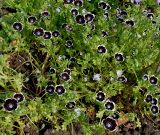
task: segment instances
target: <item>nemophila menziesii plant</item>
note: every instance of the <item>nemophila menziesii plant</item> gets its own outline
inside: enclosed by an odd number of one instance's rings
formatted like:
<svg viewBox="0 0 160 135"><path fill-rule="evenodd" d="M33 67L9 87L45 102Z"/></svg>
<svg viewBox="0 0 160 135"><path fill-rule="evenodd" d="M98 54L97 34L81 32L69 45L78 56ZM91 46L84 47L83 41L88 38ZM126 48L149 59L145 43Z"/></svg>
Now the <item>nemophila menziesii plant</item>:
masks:
<svg viewBox="0 0 160 135"><path fill-rule="evenodd" d="M160 9L159 5L160 1L138 0L56 0L31 0L25 1L9 0L5 0L1 5L2 12L0 26L0 119L0 134L5 135L11 135L32 134L36 135L43 134L58 134L62 132L65 134L101 135L110 133L115 134L138 134L153 134L153 132L159 132L159 120L160 76ZM150 132L146 129L155 123L155 126L150 128Z"/></svg>

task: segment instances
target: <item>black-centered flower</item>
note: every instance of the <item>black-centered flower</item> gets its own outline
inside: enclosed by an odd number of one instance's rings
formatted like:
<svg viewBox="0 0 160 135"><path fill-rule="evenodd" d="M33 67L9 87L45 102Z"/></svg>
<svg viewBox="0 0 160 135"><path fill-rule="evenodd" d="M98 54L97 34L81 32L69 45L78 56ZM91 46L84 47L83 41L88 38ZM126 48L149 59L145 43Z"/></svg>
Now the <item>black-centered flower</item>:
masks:
<svg viewBox="0 0 160 135"><path fill-rule="evenodd" d="M63 73L66 72L69 76L71 74L71 70L68 68L66 69L65 70L64 68Z"/></svg>
<svg viewBox="0 0 160 135"><path fill-rule="evenodd" d="M53 74L57 71L53 68L51 66L49 69L49 73L52 74Z"/></svg>
<svg viewBox="0 0 160 135"><path fill-rule="evenodd" d="M41 15L44 17L48 17L49 16L49 12L48 11L45 11L41 12Z"/></svg>
<svg viewBox="0 0 160 135"><path fill-rule="evenodd" d="M123 75L118 77L117 76L117 81L120 82L127 82L127 78Z"/></svg>
<svg viewBox="0 0 160 135"><path fill-rule="evenodd" d="M107 32L103 30L101 34L102 37L108 36L108 32Z"/></svg>
<svg viewBox="0 0 160 135"><path fill-rule="evenodd" d="M92 39L92 35L90 34L88 34L87 37L88 40L91 40Z"/></svg>
<svg viewBox="0 0 160 135"><path fill-rule="evenodd" d="M106 4L106 8L104 9L109 10L111 9L111 7L107 2Z"/></svg>
<svg viewBox="0 0 160 135"><path fill-rule="evenodd" d="M104 1L98 3L98 7L102 9L106 9L107 5L106 2L102 2Z"/></svg>
<svg viewBox="0 0 160 135"><path fill-rule="evenodd" d="M156 85L158 82L157 76L156 78L153 74L149 79L150 83L154 85Z"/></svg>
<svg viewBox="0 0 160 135"><path fill-rule="evenodd" d="M157 105L158 101L158 99L154 98L152 98L151 104L153 105Z"/></svg>
<svg viewBox="0 0 160 135"><path fill-rule="evenodd" d="M87 23L88 22L92 22L94 20L95 16L95 15L89 12L85 14L84 17Z"/></svg>
<svg viewBox="0 0 160 135"><path fill-rule="evenodd" d="M71 63L75 63L76 62L76 58L74 57L72 57L69 59Z"/></svg>
<svg viewBox="0 0 160 135"><path fill-rule="evenodd" d="M29 16L28 18L28 22L31 23L35 23L37 20L38 19L34 16Z"/></svg>
<svg viewBox="0 0 160 135"><path fill-rule="evenodd" d="M155 105L152 105L150 109L151 112L153 112L151 113L155 115L156 114L159 112L159 107Z"/></svg>
<svg viewBox="0 0 160 135"><path fill-rule="evenodd" d="M107 50L106 50L105 46L101 45L99 45L97 51L99 54L103 54L106 53Z"/></svg>
<svg viewBox="0 0 160 135"><path fill-rule="evenodd" d="M75 0L74 3L75 6L79 7L83 6L83 1L81 0Z"/></svg>
<svg viewBox="0 0 160 135"><path fill-rule="evenodd" d="M147 74L144 74L143 76L143 80L147 81L149 78Z"/></svg>
<svg viewBox="0 0 160 135"><path fill-rule="evenodd" d="M122 53L116 53L114 57L115 57L116 61L122 62L123 60L124 62L124 57Z"/></svg>
<svg viewBox="0 0 160 135"><path fill-rule="evenodd" d="M109 18L109 14L110 13L106 12L103 14L104 18L108 19Z"/></svg>
<svg viewBox="0 0 160 135"><path fill-rule="evenodd" d="M117 20L121 23L125 22L124 21L124 19L120 16L118 16Z"/></svg>
<svg viewBox="0 0 160 135"><path fill-rule="evenodd" d="M76 16L76 22L79 24L84 24L85 23L85 19L84 16L79 14L79 15Z"/></svg>
<svg viewBox="0 0 160 135"><path fill-rule="evenodd" d="M69 81L70 80L70 76L67 72L63 72L61 75L61 79L65 81Z"/></svg>
<svg viewBox="0 0 160 135"><path fill-rule="evenodd" d="M100 101L104 101L105 97L105 93L104 93L101 91L99 91L96 95L96 100Z"/></svg>
<svg viewBox="0 0 160 135"><path fill-rule="evenodd" d="M52 34L53 37L57 37L60 36L60 32L58 31L53 31Z"/></svg>
<svg viewBox="0 0 160 135"><path fill-rule="evenodd" d="M66 90L63 85L56 85L56 86L55 90L58 95L61 95L66 92Z"/></svg>
<svg viewBox="0 0 160 135"><path fill-rule="evenodd" d="M76 9L71 9L71 13L73 16L77 16L78 14L78 10Z"/></svg>
<svg viewBox="0 0 160 135"><path fill-rule="evenodd" d="M73 0L64 0L64 4L69 4L73 3Z"/></svg>
<svg viewBox="0 0 160 135"><path fill-rule="evenodd" d="M127 12L125 11L121 11L120 14L122 16L127 16Z"/></svg>
<svg viewBox="0 0 160 135"><path fill-rule="evenodd" d="M52 33L48 31L45 31L43 37L45 39L51 39L52 35Z"/></svg>
<svg viewBox="0 0 160 135"><path fill-rule="evenodd" d="M75 102L68 102L65 107L69 109L73 109L75 106Z"/></svg>
<svg viewBox="0 0 160 135"><path fill-rule="evenodd" d="M67 40L65 44L65 46L69 48L73 46L73 42L71 40Z"/></svg>
<svg viewBox="0 0 160 135"><path fill-rule="evenodd" d="M13 29L17 31L21 31L23 28L22 23L18 22L14 22L13 27Z"/></svg>
<svg viewBox="0 0 160 135"><path fill-rule="evenodd" d="M24 97L25 98L23 94L21 93L16 93L15 92L14 97L17 101L18 102L20 102L24 101Z"/></svg>
<svg viewBox="0 0 160 135"><path fill-rule="evenodd" d="M152 95L148 95L150 94L146 95L145 99L145 103L146 102L148 103L152 101Z"/></svg>
<svg viewBox="0 0 160 135"><path fill-rule="evenodd" d="M104 104L106 110L110 110L113 111L115 107L115 103L111 101L107 100L109 101L105 101L107 102Z"/></svg>
<svg viewBox="0 0 160 135"><path fill-rule="evenodd" d="M89 68L84 68L83 70L83 74L86 75L90 74L89 73Z"/></svg>
<svg viewBox="0 0 160 135"><path fill-rule="evenodd" d="M148 13L147 16L148 18L153 19L154 14L152 13Z"/></svg>
<svg viewBox="0 0 160 135"><path fill-rule="evenodd" d="M131 27L132 26L134 26L134 21L132 20L127 20L125 21L126 25L127 25Z"/></svg>
<svg viewBox="0 0 160 135"><path fill-rule="evenodd" d="M11 111L15 110L18 106L17 101L18 100L14 99L8 98L10 99L6 99L3 106L6 111Z"/></svg>
<svg viewBox="0 0 160 135"><path fill-rule="evenodd" d="M53 94L55 89L53 85L49 84L51 85L47 85L45 89L45 91L49 94Z"/></svg>
<svg viewBox="0 0 160 135"><path fill-rule="evenodd" d="M109 117L105 118L103 121L103 125L104 123L105 128L111 131L114 131L116 129L117 125L116 120L113 119Z"/></svg>
<svg viewBox="0 0 160 135"><path fill-rule="evenodd" d="M33 34L38 37L45 35L44 34L44 29L42 28L36 28L35 30L34 28Z"/></svg>

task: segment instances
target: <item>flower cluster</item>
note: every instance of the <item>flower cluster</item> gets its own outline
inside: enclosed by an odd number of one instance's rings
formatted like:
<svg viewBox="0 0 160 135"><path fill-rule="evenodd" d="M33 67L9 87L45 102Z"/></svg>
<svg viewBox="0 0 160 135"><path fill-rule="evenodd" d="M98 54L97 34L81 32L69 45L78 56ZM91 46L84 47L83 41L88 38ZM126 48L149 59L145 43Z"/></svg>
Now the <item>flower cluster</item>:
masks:
<svg viewBox="0 0 160 135"><path fill-rule="evenodd" d="M5 100L3 106L6 112L7 111L9 112L15 110L18 108L18 104L23 101L25 100L25 98L23 94L21 93L15 93L13 96L13 98L9 98Z"/></svg>

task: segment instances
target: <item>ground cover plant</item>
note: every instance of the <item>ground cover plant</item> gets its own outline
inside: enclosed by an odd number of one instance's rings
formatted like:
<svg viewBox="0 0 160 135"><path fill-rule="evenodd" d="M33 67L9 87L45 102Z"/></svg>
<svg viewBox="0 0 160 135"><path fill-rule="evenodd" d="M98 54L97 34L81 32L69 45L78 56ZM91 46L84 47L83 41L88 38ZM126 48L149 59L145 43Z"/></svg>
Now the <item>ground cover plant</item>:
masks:
<svg viewBox="0 0 160 135"><path fill-rule="evenodd" d="M129 134L158 134L160 131L159 106L160 88L159 84L160 72L160 15L159 17L160 10L159 1L139 0L132 1L124 0L84 0L6 0L1 2L0 40L0 135L21 135L25 134L38 135L48 134L53 135L65 134L78 135Z"/></svg>

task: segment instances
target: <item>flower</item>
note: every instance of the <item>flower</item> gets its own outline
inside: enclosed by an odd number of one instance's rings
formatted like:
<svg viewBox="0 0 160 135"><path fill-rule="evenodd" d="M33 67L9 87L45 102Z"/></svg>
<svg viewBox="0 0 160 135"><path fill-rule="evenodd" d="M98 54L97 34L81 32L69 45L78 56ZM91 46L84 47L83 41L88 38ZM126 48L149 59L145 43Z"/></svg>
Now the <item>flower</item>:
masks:
<svg viewBox="0 0 160 135"><path fill-rule="evenodd" d="M159 112L159 107L155 105L152 105L150 109L150 110L154 116L155 115Z"/></svg>
<svg viewBox="0 0 160 135"><path fill-rule="evenodd" d="M107 2L106 4L106 8L104 9L109 10L111 9L111 7Z"/></svg>
<svg viewBox="0 0 160 135"><path fill-rule="evenodd" d="M109 101L105 101L107 102L104 104L106 110L114 111L115 107L115 103L114 102L107 100Z"/></svg>
<svg viewBox="0 0 160 135"><path fill-rule="evenodd" d="M28 18L28 22L33 24L34 23L38 20L37 19L35 16L29 16Z"/></svg>
<svg viewBox="0 0 160 135"><path fill-rule="evenodd" d="M101 91L99 91L96 95L96 100L99 101L104 101L106 95L104 95L106 94Z"/></svg>
<svg viewBox="0 0 160 135"><path fill-rule="evenodd" d="M122 53L116 53L114 57L115 57L116 61L120 62L124 61L124 58Z"/></svg>
<svg viewBox="0 0 160 135"><path fill-rule="evenodd" d="M78 10L76 9L71 9L71 13L73 16L77 16L78 14Z"/></svg>
<svg viewBox="0 0 160 135"><path fill-rule="evenodd" d="M49 16L49 12L48 11L45 11L41 12L41 15L44 17L48 17Z"/></svg>
<svg viewBox="0 0 160 135"><path fill-rule="evenodd" d="M49 94L53 94L55 89L53 85L47 85L45 89L45 91Z"/></svg>
<svg viewBox="0 0 160 135"><path fill-rule="evenodd" d="M35 30L34 28L33 34L38 37L39 37L44 35L44 31L43 28L36 28Z"/></svg>
<svg viewBox="0 0 160 135"><path fill-rule="evenodd" d="M148 103L152 101L152 95L148 95L150 94L146 95L145 99L145 103L146 102Z"/></svg>
<svg viewBox="0 0 160 135"><path fill-rule="evenodd" d="M84 16L79 14L79 15L76 16L76 22L79 24L84 24L85 23L85 19Z"/></svg>
<svg viewBox="0 0 160 135"><path fill-rule="evenodd" d="M67 72L63 72L61 75L61 79L65 81L69 81L70 80L70 76Z"/></svg>
<svg viewBox="0 0 160 135"><path fill-rule="evenodd" d="M99 45L97 51L99 54L103 54L107 52L106 47L103 45Z"/></svg>
<svg viewBox="0 0 160 135"><path fill-rule="evenodd" d="M66 91L66 90L63 85L56 85L55 90L58 95L61 95L65 93Z"/></svg>
<svg viewBox="0 0 160 135"><path fill-rule="evenodd" d="M16 93L15 92L14 97L17 101L17 102L21 102L24 101L25 98L23 94L21 93Z"/></svg>
<svg viewBox="0 0 160 135"><path fill-rule="evenodd" d="M83 74L86 75L90 74L89 73L89 68L84 68L83 70Z"/></svg>
<svg viewBox="0 0 160 135"><path fill-rule="evenodd" d="M53 31L52 34L52 36L56 37L60 36L60 32L58 31Z"/></svg>
<svg viewBox="0 0 160 135"><path fill-rule="evenodd" d="M85 14L84 17L86 21L86 22L90 22L90 23L94 20L95 16L95 15L89 12Z"/></svg>
<svg viewBox="0 0 160 135"><path fill-rule="evenodd" d="M123 75L119 76L117 78L118 83L119 82L127 82L127 78Z"/></svg>
<svg viewBox="0 0 160 135"><path fill-rule="evenodd" d="M102 1L98 3L98 7L102 9L106 9L107 5L106 2Z"/></svg>
<svg viewBox="0 0 160 135"><path fill-rule="evenodd" d="M112 119L114 118L108 117L106 118L102 120L104 121L102 121L106 129L111 130L109 131L114 131L116 129L117 125L116 120Z"/></svg>
<svg viewBox="0 0 160 135"><path fill-rule="evenodd" d="M123 71L121 70L116 70L117 75L118 77L122 76Z"/></svg>
<svg viewBox="0 0 160 135"><path fill-rule="evenodd" d="M79 7L83 6L83 1L81 0L75 0L74 3L74 5Z"/></svg>
<svg viewBox="0 0 160 135"><path fill-rule="evenodd" d="M102 38L103 37L108 36L108 32L107 32L103 30L101 33Z"/></svg>
<svg viewBox="0 0 160 135"><path fill-rule="evenodd" d="M77 109L74 109L75 114L76 112L77 117L79 117L81 113L81 109L79 108L75 108Z"/></svg>
<svg viewBox="0 0 160 135"><path fill-rule="evenodd" d="M153 75L149 78L150 83L154 85L156 85L158 83L158 79Z"/></svg>
<svg viewBox="0 0 160 135"><path fill-rule="evenodd" d="M158 99L154 98L152 98L151 104L153 105L157 105L158 101Z"/></svg>
<svg viewBox="0 0 160 135"><path fill-rule="evenodd" d="M43 37L45 39L51 39L52 35L53 34L49 31L45 31Z"/></svg>
<svg viewBox="0 0 160 135"><path fill-rule="evenodd" d="M18 105L17 103L18 103L16 99L12 98L8 98L10 99L6 99L3 105L3 106L6 111L10 111L9 112L17 109Z"/></svg>
<svg viewBox="0 0 160 135"><path fill-rule="evenodd" d="M101 77L101 75L99 74L94 74L93 76L93 80L100 81Z"/></svg>
<svg viewBox="0 0 160 135"><path fill-rule="evenodd" d="M69 109L73 109L75 106L75 102L68 102L65 107Z"/></svg>
<svg viewBox="0 0 160 135"><path fill-rule="evenodd" d="M71 70L68 68L66 69L64 69L63 72L64 74L66 72L69 76L71 74Z"/></svg>
<svg viewBox="0 0 160 135"><path fill-rule="evenodd" d="M14 30L18 31L22 31L23 28L22 23L18 22L14 22L13 27Z"/></svg>
<svg viewBox="0 0 160 135"><path fill-rule="evenodd" d="M67 40L65 44L66 47L71 48L73 46L73 42L71 40Z"/></svg>
<svg viewBox="0 0 160 135"><path fill-rule="evenodd" d="M134 26L134 21L132 20L127 20L125 21L126 25L127 25L131 27Z"/></svg>
<svg viewBox="0 0 160 135"><path fill-rule="evenodd" d="M73 0L64 0L64 4L69 4L73 3Z"/></svg>
<svg viewBox="0 0 160 135"><path fill-rule="evenodd" d="M150 77L146 74L143 75L143 80L147 81L149 78Z"/></svg>
<svg viewBox="0 0 160 135"><path fill-rule="evenodd" d="M51 66L49 69L49 73L52 74L53 74L57 71L53 68Z"/></svg>

